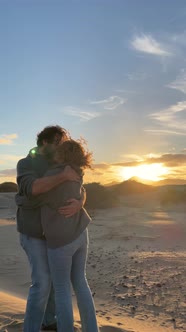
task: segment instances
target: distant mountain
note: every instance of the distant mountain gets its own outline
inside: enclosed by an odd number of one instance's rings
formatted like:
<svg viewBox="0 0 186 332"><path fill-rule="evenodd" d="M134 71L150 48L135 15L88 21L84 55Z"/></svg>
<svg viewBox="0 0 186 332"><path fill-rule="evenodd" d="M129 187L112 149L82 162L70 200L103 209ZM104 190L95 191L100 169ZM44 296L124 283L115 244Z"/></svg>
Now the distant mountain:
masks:
<svg viewBox="0 0 186 332"><path fill-rule="evenodd" d="M165 179L163 180L157 181L153 184L156 186L172 185L184 185L186 184L186 180L180 179Z"/></svg>
<svg viewBox="0 0 186 332"><path fill-rule="evenodd" d="M5 182L1 184L0 185L0 192L17 192L18 188L16 183L10 182Z"/></svg>
<svg viewBox="0 0 186 332"><path fill-rule="evenodd" d="M144 193L155 190L155 187L151 185L144 184L135 180L133 179L135 178L131 178L130 180L124 181L119 184L113 185L109 187L109 190L115 193L115 194L122 195L133 194Z"/></svg>
<svg viewBox="0 0 186 332"><path fill-rule="evenodd" d="M111 182L103 185L106 187L109 187L113 185L115 185L121 183L117 181L113 181Z"/></svg>
<svg viewBox="0 0 186 332"><path fill-rule="evenodd" d="M127 181L136 181L136 182L148 185L155 185L156 181L149 180L140 178L136 176L132 177Z"/></svg>
<svg viewBox="0 0 186 332"><path fill-rule="evenodd" d="M158 181L155 181L143 179L137 177L133 177L128 180L130 180L149 185L157 186L172 185L182 185L186 184L186 180L182 179L166 179Z"/></svg>

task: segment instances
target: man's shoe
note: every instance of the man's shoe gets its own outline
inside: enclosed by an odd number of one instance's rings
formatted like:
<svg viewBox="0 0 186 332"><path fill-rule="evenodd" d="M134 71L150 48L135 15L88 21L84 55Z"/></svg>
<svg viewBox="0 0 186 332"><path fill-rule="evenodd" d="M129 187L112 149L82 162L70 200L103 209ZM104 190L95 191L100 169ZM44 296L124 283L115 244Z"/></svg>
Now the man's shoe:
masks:
<svg viewBox="0 0 186 332"><path fill-rule="evenodd" d="M48 325L46 325L42 324L41 329L41 331L57 331L57 325L55 322L54 324Z"/></svg>

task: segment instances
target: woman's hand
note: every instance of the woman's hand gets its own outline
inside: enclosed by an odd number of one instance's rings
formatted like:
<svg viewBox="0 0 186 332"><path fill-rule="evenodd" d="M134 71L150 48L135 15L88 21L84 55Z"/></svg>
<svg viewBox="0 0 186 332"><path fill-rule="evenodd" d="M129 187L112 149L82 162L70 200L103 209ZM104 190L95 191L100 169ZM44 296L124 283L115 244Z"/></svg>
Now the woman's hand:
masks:
<svg viewBox="0 0 186 332"><path fill-rule="evenodd" d="M78 212L82 207L83 206L82 204L82 200L72 199L68 199L70 200L67 200L68 205L66 205L58 209L58 212L63 215L67 218L72 216Z"/></svg>

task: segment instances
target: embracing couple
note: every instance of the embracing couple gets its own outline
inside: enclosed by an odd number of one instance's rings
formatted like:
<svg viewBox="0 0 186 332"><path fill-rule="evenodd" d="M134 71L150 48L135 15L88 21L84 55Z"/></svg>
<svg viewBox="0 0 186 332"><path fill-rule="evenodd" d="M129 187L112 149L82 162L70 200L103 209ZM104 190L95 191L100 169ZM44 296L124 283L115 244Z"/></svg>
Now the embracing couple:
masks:
<svg viewBox="0 0 186 332"><path fill-rule="evenodd" d="M86 266L88 242L88 236L87 227L91 219L83 206L86 199L86 195L83 185L83 169L91 168L92 158L91 153L85 149L82 142L72 140L66 130L58 126L47 126L37 136L37 147L30 150L29 154L17 163L17 174L18 192L16 196L17 210L17 228L20 235L20 243L27 255L31 271L32 284L29 291L24 322L24 332L38 332L42 330L52 330L60 332L74 332L73 311L71 288L72 284L77 300L83 332L98 332L94 303L91 292L86 279Z"/></svg>

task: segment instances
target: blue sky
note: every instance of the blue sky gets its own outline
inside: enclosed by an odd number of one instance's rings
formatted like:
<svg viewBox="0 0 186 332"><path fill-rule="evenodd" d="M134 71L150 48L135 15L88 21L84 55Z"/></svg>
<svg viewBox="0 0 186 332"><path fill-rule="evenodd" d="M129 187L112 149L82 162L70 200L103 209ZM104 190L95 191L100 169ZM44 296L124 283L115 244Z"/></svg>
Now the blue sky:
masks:
<svg viewBox="0 0 186 332"><path fill-rule="evenodd" d="M15 179L15 171L17 160L26 155L29 149L34 146L37 133L47 125L58 124L69 130L73 138L84 137L88 142L89 149L93 151L95 163L95 171L91 176L91 180L106 182L116 179L121 170L128 166L135 166L142 162L147 164L162 163L169 168L169 177L186 178L186 145L185 140L186 130L186 2L182 0L85 0L52 0L34 1L0 0L0 113L1 117L0 128L0 182Z"/></svg>

